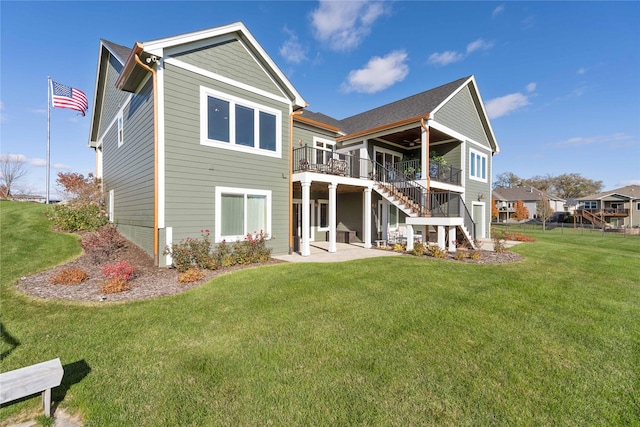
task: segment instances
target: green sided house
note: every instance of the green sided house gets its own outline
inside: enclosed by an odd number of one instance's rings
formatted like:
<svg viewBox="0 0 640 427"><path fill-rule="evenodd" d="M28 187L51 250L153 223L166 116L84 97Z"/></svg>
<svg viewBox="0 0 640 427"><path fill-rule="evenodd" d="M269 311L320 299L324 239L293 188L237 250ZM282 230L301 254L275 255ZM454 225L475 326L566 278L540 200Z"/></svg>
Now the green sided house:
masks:
<svg viewBox="0 0 640 427"><path fill-rule="evenodd" d="M171 256L163 254L168 244L209 231L215 242L238 240L261 231L267 235L274 255L295 251L308 257L311 241L329 241L329 252L336 252L338 242L359 242L369 249L376 244L402 242L410 249L416 241L431 240L444 249L455 250L456 243L489 236L492 158L499 150L473 75L342 120L307 110L307 103L242 23L234 24L142 43L129 48L102 39L100 45L89 146L96 150L96 175L102 178L109 216L123 235L154 256L157 266L171 265Z"/></svg>

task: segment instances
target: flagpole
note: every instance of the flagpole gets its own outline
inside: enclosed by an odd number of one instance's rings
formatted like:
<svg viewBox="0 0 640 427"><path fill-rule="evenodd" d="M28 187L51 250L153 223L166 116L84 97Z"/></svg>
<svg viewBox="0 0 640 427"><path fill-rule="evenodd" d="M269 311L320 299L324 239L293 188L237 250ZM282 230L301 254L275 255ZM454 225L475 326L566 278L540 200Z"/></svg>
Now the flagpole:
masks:
<svg viewBox="0 0 640 427"><path fill-rule="evenodd" d="M50 108L51 84L51 80L50 76L47 76L48 83L47 92L47 107L48 105L47 114L47 137L46 160L46 204L48 205L50 201Z"/></svg>

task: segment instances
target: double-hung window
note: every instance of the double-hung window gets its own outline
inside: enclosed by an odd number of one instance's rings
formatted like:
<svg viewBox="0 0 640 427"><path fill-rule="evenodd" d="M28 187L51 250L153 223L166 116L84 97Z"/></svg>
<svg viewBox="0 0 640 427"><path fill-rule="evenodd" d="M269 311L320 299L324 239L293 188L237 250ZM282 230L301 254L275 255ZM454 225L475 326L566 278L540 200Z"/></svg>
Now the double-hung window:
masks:
<svg viewBox="0 0 640 427"><path fill-rule="evenodd" d="M215 196L215 239L217 243L223 240L231 241L242 240L249 234L256 235L263 232L268 238L271 234L271 206L272 194L270 190L259 190L238 188L216 187Z"/></svg>
<svg viewBox="0 0 640 427"><path fill-rule="evenodd" d="M469 175L471 179L487 182L487 169L488 165L487 156L481 153L474 150L470 150L469 167Z"/></svg>
<svg viewBox="0 0 640 427"><path fill-rule="evenodd" d="M282 149L281 142L281 111L207 88L201 86L201 144L276 157L280 157Z"/></svg>

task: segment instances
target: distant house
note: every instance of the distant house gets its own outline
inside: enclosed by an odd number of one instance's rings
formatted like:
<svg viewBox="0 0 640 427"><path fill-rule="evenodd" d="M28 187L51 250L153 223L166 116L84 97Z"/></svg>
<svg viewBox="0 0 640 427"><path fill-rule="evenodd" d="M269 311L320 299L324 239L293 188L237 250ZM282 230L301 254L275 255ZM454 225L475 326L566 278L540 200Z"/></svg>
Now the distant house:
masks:
<svg viewBox="0 0 640 427"><path fill-rule="evenodd" d="M620 188L583 197L578 199L578 206L575 213L576 221L585 223L589 223L601 227L636 227L640 226L640 185L632 185Z"/></svg>
<svg viewBox="0 0 640 427"><path fill-rule="evenodd" d="M565 211L565 200L554 196L530 186L524 187L498 187L493 190L493 197L499 213L498 222L507 222L513 220L513 216L515 212L514 206L517 201L522 201L529 213L529 219L537 219L537 205L545 198L548 200L556 218L562 216Z"/></svg>
<svg viewBox="0 0 640 427"><path fill-rule="evenodd" d="M102 179L109 217L124 235L152 255L159 266L171 264L170 256L162 256L165 246L208 230L214 242L233 241L263 230L275 255L296 251L308 257L312 240L328 240L329 252L337 251L336 242L360 242L369 249L376 240L404 239L410 249L414 241L431 235L442 249L454 250L457 242L490 236L492 157L499 149L473 75L466 77L341 120L306 109L307 103L242 23L233 24L141 43L129 48L102 39L100 44L89 146L96 151L96 175Z"/></svg>

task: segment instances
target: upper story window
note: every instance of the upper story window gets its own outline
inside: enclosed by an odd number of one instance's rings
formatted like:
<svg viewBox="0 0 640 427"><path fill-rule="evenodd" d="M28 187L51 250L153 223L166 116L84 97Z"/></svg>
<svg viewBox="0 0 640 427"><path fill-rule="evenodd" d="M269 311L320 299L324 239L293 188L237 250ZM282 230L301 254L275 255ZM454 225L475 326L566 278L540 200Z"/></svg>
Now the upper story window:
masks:
<svg viewBox="0 0 640 427"><path fill-rule="evenodd" d="M118 114L117 119L117 129L118 147L122 146L124 141L123 119L123 115L122 111Z"/></svg>
<svg viewBox="0 0 640 427"><path fill-rule="evenodd" d="M470 178L486 182L487 180L487 159L488 159L486 155L476 151L470 149L469 170Z"/></svg>
<svg viewBox="0 0 640 427"><path fill-rule="evenodd" d="M326 140L314 137L314 144L316 156L316 163L320 164L324 164L328 162L333 156L333 152L335 147L335 141Z"/></svg>
<svg viewBox="0 0 640 427"><path fill-rule="evenodd" d="M598 209L598 202L596 201L585 201L584 204L584 209Z"/></svg>
<svg viewBox="0 0 640 427"><path fill-rule="evenodd" d="M281 142L281 112L277 110L210 89L201 87L201 144L276 157L280 157L282 149Z"/></svg>

